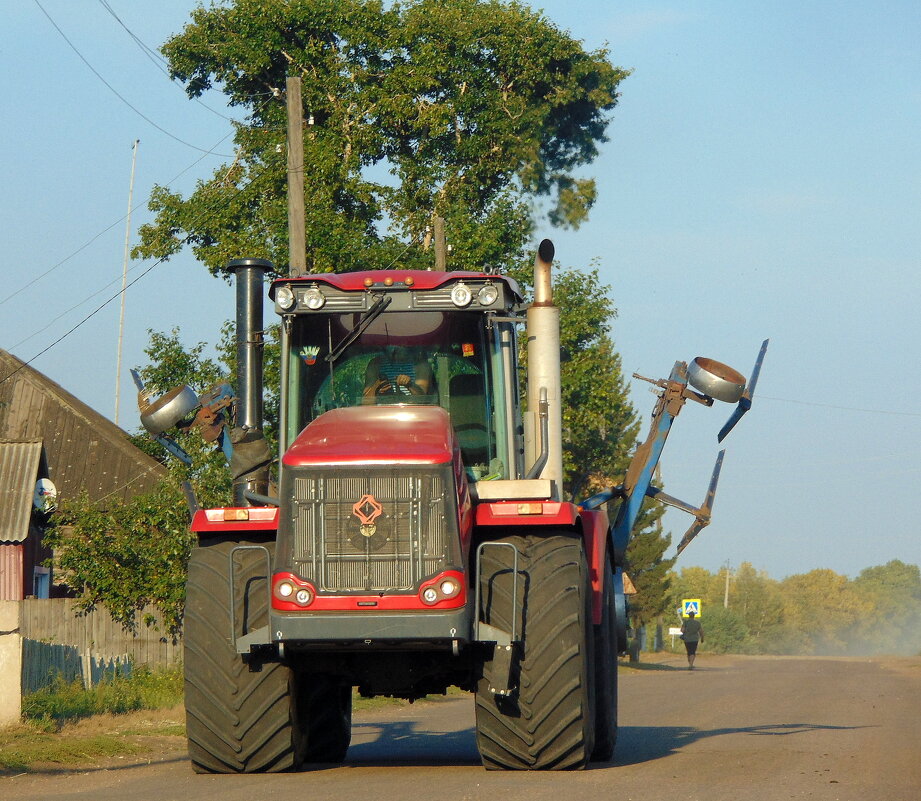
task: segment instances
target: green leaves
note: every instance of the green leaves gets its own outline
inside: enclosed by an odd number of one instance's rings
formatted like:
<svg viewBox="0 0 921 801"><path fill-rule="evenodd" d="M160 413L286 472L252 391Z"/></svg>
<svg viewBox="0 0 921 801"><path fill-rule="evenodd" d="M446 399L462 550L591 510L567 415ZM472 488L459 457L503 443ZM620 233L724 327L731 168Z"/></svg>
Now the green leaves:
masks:
<svg viewBox="0 0 921 801"><path fill-rule="evenodd" d="M47 532L45 542L55 553L55 567L59 578L77 593L82 609L89 610L100 604L106 607L113 619L132 632L139 626L138 613L151 604L162 614L167 636L177 636L181 628L184 599L185 567L192 544L187 507L180 492L172 482L164 482L157 491L136 497L128 502L114 501L105 508L90 502L85 495L62 504L55 516L55 526Z"/></svg>
<svg viewBox="0 0 921 801"><path fill-rule="evenodd" d="M629 73L610 64L606 50L589 51L540 13L514 2L467 0L417 0L385 6L377 0L237 0L229 5L195 9L190 23L162 47L173 77L183 82L191 98L212 87L226 93L229 104L245 110L247 122L235 130L236 157L184 199L162 187L155 188L149 202L157 220L142 228L137 257L170 257L187 241L213 274L221 273L229 259L244 255L268 258L287 274L286 77L301 76L305 118L304 154L308 270L343 271L369 267L430 265L434 255L420 246L436 214L447 219L454 268L516 265L535 222L533 200L544 195L550 199L549 223L574 228L585 220L597 194L593 180L570 174L593 161L616 102L618 84Z"/></svg>
<svg viewBox="0 0 921 801"><path fill-rule="evenodd" d="M921 638L916 623L921 611L921 574L918 567L893 560L885 565L867 568L854 581L829 569L818 569L776 581L744 562L729 578L728 611L723 609L726 586L726 570L713 574L699 567L684 568L678 576L673 575L672 605L677 606L682 598L699 597L703 601L702 617L709 646L745 653L801 653L865 655L875 653L917 654L921 649ZM711 643L712 624L710 620L726 630Z"/></svg>

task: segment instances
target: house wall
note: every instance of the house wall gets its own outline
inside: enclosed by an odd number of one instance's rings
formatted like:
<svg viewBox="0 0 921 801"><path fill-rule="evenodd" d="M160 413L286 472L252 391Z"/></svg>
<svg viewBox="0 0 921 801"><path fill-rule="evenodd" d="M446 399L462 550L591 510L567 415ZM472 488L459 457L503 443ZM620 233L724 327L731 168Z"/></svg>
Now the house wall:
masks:
<svg viewBox="0 0 921 801"><path fill-rule="evenodd" d="M24 560L25 550L22 543L0 543L0 601L18 601L23 598L24 578ZM4 630L1 625L0 630Z"/></svg>
<svg viewBox="0 0 921 801"><path fill-rule="evenodd" d="M0 600L0 675L3 679L0 683L0 726L19 722L21 714L22 702L20 678L22 671L22 637L20 631L20 610L21 602Z"/></svg>

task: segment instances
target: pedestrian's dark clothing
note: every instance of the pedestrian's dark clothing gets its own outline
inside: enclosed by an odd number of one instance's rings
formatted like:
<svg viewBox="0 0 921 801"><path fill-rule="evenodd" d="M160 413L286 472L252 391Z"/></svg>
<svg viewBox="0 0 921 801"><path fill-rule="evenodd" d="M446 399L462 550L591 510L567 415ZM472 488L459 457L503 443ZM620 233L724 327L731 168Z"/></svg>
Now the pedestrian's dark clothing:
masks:
<svg viewBox="0 0 921 801"><path fill-rule="evenodd" d="M693 669L698 643L703 641L703 635L702 624L693 615L684 621L681 627L682 639L684 642L688 658L689 668Z"/></svg>
<svg viewBox="0 0 921 801"><path fill-rule="evenodd" d="M701 622L695 618L689 618L683 622L681 629L684 641L687 643L691 642L696 643L701 639L700 635L702 628Z"/></svg>

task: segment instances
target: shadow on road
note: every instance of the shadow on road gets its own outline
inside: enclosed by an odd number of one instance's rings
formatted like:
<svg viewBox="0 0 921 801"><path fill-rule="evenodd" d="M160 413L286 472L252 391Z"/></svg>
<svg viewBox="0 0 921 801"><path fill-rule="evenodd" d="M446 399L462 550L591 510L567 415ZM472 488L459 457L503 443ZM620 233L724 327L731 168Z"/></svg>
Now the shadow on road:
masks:
<svg viewBox="0 0 921 801"><path fill-rule="evenodd" d="M711 729L700 729L685 727L662 727L620 726L616 752L612 765L633 765L656 760L668 756L684 747L701 740L724 735L745 734L756 736L786 736L821 730L849 730L867 728L863 726L841 726L804 723L785 723Z"/></svg>
<svg viewBox="0 0 921 801"><path fill-rule="evenodd" d="M481 765L476 745L474 728L448 732L433 731L409 720L381 723L353 723L353 743L348 752L345 766L449 766ZM371 742L354 742L369 734L377 734Z"/></svg>

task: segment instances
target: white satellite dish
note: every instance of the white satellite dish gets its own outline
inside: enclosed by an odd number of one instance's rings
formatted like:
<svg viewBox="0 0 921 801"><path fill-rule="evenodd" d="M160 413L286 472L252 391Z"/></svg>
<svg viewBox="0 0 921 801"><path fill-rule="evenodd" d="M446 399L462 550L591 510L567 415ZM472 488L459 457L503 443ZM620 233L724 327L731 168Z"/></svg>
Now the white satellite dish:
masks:
<svg viewBox="0 0 921 801"><path fill-rule="evenodd" d="M33 498L33 504L36 509L47 514L57 507L56 503L57 491L55 486L51 480L47 478L41 478L36 483Z"/></svg>

